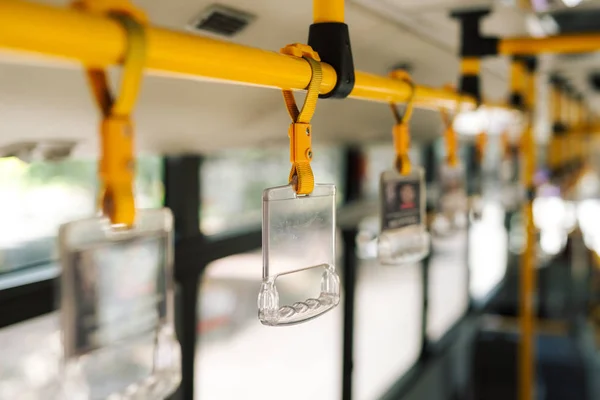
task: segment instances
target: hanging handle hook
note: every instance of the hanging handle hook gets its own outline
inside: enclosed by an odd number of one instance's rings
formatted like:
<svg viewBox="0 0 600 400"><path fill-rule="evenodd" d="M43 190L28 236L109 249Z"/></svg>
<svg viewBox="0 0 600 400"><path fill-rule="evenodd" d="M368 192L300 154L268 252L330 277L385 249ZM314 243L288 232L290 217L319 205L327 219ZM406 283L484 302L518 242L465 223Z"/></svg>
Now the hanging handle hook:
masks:
<svg viewBox="0 0 600 400"><path fill-rule="evenodd" d="M314 175L310 163L313 157L312 144L312 130L310 122L315 112L323 75L319 56L310 46L302 44L292 44L281 49L281 53L298 57L305 59L310 66L312 74L302 108L298 110L292 90L282 90L283 95L287 110L292 120L288 135L290 139L290 160L292 166L289 176L289 181L298 195L307 195L313 192L314 186Z"/></svg>
<svg viewBox="0 0 600 400"><path fill-rule="evenodd" d="M409 175L412 169L409 153L410 147L410 120L412 116L414 108L414 102L416 91L416 87L412 78L408 72L404 70L395 70L390 75L391 77L405 82L410 86L411 92L403 113L401 113L395 103L390 103L390 107L394 116L396 122L393 129L394 146L396 154L395 165L397 171L402 175Z"/></svg>
<svg viewBox="0 0 600 400"><path fill-rule="evenodd" d="M133 186L135 168L134 149L134 128L131 119L131 113L139 94L147 52L147 39L144 26L146 19L143 13L128 2L116 0L103 0L97 1L86 0L73 3L76 8L95 13L107 14L122 26L127 37L127 46L123 60L123 71L120 88L116 98L111 92L106 71L101 68L87 67L86 74L94 97L103 117L101 125L101 155L99 163L99 175L102 191L100 203L103 213L109 217L113 225L132 226L135 220L135 208Z"/></svg>

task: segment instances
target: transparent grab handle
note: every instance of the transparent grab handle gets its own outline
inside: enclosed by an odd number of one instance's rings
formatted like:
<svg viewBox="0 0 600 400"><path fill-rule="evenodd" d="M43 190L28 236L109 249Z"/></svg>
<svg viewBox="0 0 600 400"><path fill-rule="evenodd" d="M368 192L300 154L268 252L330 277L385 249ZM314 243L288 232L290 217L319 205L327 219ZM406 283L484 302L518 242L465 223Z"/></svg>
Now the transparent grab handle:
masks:
<svg viewBox="0 0 600 400"><path fill-rule="evenodd" d="M440 171L440 191L438 203L438 211L432 223L432 232L439 237L444 237L452 234L457 231L466 229L468 224L468 214L469 202L466 189L466 184L465 171L463 165L459 165L456 167L450 167L444 164Z"/></svg>
<svg viewBox="0 0 600 400"><path fill-rule="evenodd" d="M305 196L297 196L291 185L266 189L263 194L263 281L258 298L258 319L265 325L273 326L292 325L310 320L330 310L340 303L340 280L335 270L335 186L331 184L316 184L312 194ZM322 270L319 292L318 296L310 297L308 293L305 300L301 300L289 305L280 306L280 294L276 285L278 278L312 270ZM291 293L286 293L286 297L290 297Z"/></svg>
<svg viewBox="0 0 600 400"><path fill-rule="evenodd" d="M426 195L423 170L419 168L413 168L413 173L403 176L394 171L386 171L382 173L380 181L381 219L381 230L377 241L378 251L378 258L381 263L390 265L412 263L420 261L429 254L430 238L425 222L426 217L425 212Z"/></svg>
<svg viewBox="0 0 600 400"><path fill-rule="evenodd" d="M174 300L172 235L173 217L168 209L137 210L135 226L127 230L112 229L107 218L100 217L71 222L62 226L59 233L61 264L61 325L63 349L63 359L57 392L60 399L101 398L140 398L156 400L169 396L179 385L181 377L180 365L181 351L174 330Z"/></svg>

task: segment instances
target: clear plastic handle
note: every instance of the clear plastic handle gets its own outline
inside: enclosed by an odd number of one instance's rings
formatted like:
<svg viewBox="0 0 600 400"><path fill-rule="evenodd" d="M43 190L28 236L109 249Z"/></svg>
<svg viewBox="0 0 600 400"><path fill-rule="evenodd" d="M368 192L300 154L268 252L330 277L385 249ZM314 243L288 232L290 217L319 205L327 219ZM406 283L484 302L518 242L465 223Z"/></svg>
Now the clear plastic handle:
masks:
<svg viewBox="0 0 600 400"><path fill-rule="evenodd" d="M271 280L262 283L258 299L259 319L263 324L272 326L283 325L290 325L310 320L330 310L339 304L340 296L340 281L338 276L334 269L327 265L319 265L311 268L325 268L321 278L321 284L320 295L316 298L309 298L303 301L299 301L289 305L279 306L279 295L275 283L278 276Z"/></svg>
<svg viewBox="0 0 600 400"><path fill-rule="evenodd" d="M432 224L432 232L439 237L444 237L452 234L457 231L466 229L468 224L468 208L469 204L466 189L466 185L465 170L462 163L455 167L443 166L440 171L440 192L438 202L438 210L436 215Z"/></svg>
<svg viewBox="0 0 600 400"><path fill-rule="evenodd" d="M70 222L60 227L59 238L62 269L61 276L61 316L63 352L61 370L56 390L60 399L98 398L113 399L135 398L153 400L166 398L178 388L181 377L181 350L175 334L174 317L173 247L173 217L168 209L137 210L135 225L128 229L114 229L106 217L98 217ZM126 374L116 366L129 366Z"/></svg>
<svg viewBox="0 0 600 400"><path fill-rule="evenodd" d="M275 326L290 325L308 321L321 315L338 305L340 300L340 280L335 270L335 186L318 184L310 195L298 197L291 186L276 187L265 190L263 197L263 279L258 298L258 318L264 325ZM311 293L307 293L304 300L300 300L291 304L280 306L280 294L276 284L278 278L288 275L294 275L300 279L300 271L323 270L321 277L319 295L311 298ZM286 299L298 294L294 293L286 293Z"/></svg>

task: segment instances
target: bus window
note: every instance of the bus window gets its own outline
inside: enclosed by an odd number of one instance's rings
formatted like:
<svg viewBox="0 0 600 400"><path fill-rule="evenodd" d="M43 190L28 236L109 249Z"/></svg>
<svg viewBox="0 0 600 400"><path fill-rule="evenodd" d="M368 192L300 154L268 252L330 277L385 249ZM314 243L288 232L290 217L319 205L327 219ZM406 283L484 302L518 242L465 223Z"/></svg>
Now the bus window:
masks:
<svg viewBox="0 0 600 400"><path fill-rule="evenodd" d="M56 258L55 249L55 239L59 225L70 220L92 216L96 209L97 180L96 176L97 164L96 160L68 160L57 162L38 162L26 163L16 158L0 158L0 196L4 205L0 209L0 218L3 222L0 228L0 273L43 263ZM136 199L138 208L151 208L160 207L163 202L162 170L160 157L142 157L137 161Z"/></svg>
<svg viewBox="0 0 600 400"><path fill-rule="evenodd" d="M507 268L508 236L504 226L504 210L499 201L485 201L481 220L472 222L469 233L469 244L470 290L471 297L477 301L484 300L496 286L500 283L504 276Z"/></svg>
<svg viewBox="0 0 600 400"><path fill-rule="evenodd" d="M468 284L468 272L466 264L467 257L467 230L459 230L442 239L432 237L432 251L429 263L428 286L427 340L434 342L442 338L467 311L469 299Z"/></svg>
<svg viewBox="0 0 600 400"><path fill-rule="evenodd" d="M379 265L376 261L362 261L358 268L355 304L354 342L353 397L359 400L367 400L379 398L405 373L415 364L421 351L423 310L422 305L422 277L420 264L405 265L392 267Z"/></svg>
<svg viewBox="0 0 600 400"><path fill-rule="evenodd" d="M0 228L0 290L32 281L50 279L57 276L60 268L53 262L56 258L56 237L59 225L67 221L90 216L95 213L97 185L96 174L97 164L96 160L69 160L58 162L35 162L27 164L15 158L2 158L0 162L0 195L7 206L0 210L3 220L12 222ZM56 377L60 352L59 322L57 313L53 313L0 330L0 348L5 349L0 360L0 399L11 398L29 398L26 393L38 391ZM152 208L161 207L163 202L162 161L160 157L147 156L137 159L137 173L135 185L137 207Z"/></svg>
<svg viewBox="0 0 600 400"><path fill-rule="evenodd" d="M442 338L468 310L469 297L467 257L467 229L457 228L443 235L432 235L431 242L432 247L429 262L429 268L427 288L428 304L426 337L428 341L434 342ZM436 183L440 178L440 171L445 166L447 154L444 140L438 139L434 144L435 157L438 167L436 171ZM460 160L466 160L465 147L459 147ZM435 197L431 204L436 210L440 207Z"/></svg>
<svg viewBox="0 0 600 400"><path fill-rule="evenodd" d="M252 227L259 226L261 222L262 193L265 188L287 184L287 180L290 167L289 156L287 147L262 149L240 149L221 152L207 157L201 168L201 229L204 234L210 235ZM317 183L336 183L338 204L343 198L342 175L342 153L339 147L316 146L317 155L311 164Z"/></svg>
<svg viewBox="0 0 600 400"><path fill-rule="evenodd" d="M36 397L27 397L30 390L32 394L38 389L43 388L57 378L60 352L60 337L58 329L58 313L53 313L48 315L40 317L18 324L0 330L0 344L3 353L0 359L0 399L22 398L27 399Z"/></svg>
<svg viewBox="0 0 600 400"><path fill-rule="evenodd" d="M323 399L341 398L343 315L343 297L338 307L307 323L280 328L265 327L257 319L257 296L261 281L262 255L259 251L223 258L208 265L200 282L197 331L198 335L196 358L195 398L228 400L259 397L264 400L279 400L283 395L288 400ZM304 293L317 287L320 279L320 271L309 270L302 273L290 275L291 279L281 278L280 286L286 288L282 293ZM282 302L289 302L295 299L282 299Z"/></svg>

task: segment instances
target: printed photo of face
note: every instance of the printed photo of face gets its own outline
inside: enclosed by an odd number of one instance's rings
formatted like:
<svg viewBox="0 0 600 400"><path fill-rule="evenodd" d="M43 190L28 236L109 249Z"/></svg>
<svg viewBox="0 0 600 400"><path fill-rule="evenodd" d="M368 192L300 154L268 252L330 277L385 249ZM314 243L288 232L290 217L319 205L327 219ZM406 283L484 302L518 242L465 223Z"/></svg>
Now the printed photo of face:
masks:
<svg viewBox="0 0 600 400"><path fill-rule="evenodd" d="M400 189L400 197L401 201L400 208L402 209L415 208L415 202L416 194L413 186L409 184L404 184Z"/></svg>

